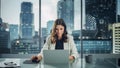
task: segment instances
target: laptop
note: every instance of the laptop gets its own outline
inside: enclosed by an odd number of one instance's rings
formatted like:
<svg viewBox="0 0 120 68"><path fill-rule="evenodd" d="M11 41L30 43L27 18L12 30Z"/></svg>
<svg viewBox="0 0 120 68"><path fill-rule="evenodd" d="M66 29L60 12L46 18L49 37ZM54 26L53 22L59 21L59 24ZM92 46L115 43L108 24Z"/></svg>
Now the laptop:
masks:
<svg viewBox="0 0 120 68"><path fill-rule="evenodd" d="M68 64L69 62L69 50L43 50L43 62L46 64Z"/></svg>

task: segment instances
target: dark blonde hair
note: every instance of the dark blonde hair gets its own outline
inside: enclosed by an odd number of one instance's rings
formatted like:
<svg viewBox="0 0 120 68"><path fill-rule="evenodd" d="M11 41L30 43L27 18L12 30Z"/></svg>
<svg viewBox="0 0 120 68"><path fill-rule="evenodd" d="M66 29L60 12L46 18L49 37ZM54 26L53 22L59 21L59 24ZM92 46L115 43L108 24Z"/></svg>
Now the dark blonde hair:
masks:
<svg viewBox="0 0 120 68"><path fill-rule="evenodd" d="M62 36L63 41L66 42L67 42L67 37L68 39L67 34L67 30L66 25L63 19L56 19L53 26L51 34L51 43L55 43L58 37L57 38L56 29L57 24L58 25L62 25L64 28L64 32Z"/></svg>

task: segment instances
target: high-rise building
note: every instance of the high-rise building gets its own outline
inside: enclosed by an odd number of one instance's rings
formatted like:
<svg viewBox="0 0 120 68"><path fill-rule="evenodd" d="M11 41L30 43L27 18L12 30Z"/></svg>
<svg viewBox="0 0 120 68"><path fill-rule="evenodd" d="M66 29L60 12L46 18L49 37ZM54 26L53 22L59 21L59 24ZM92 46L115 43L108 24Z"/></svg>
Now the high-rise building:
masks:
<svg viewBox="0 0 120 68"><path fill-rule="evenodd" d="M51 33L54 22L53 20L49 21L47 23L47 35L49 35Z"/></svg>
<svg viewBox="0 0 120 68"><path fill-rule="evenodd" d="M67 30L69 34L72 34L72 32L74 29L74 0L60 0L59 2L58 0L57 9L57 16L58 18L62 18L65 22L67 26Z"/></svg>
<svg viewBox="0 0 120 68"><path fill-rule="evenodd" d="M116 21L116 11L117 13L116 9L117 3L116 5L116 0L92 0L94 1L89 0L85 0L85 14L88 15L89 15L95 18L96 22L97 22L96 25L98 31L97 32L99 33L96 34L96 38L100 37L104 39L108 39L112 37L111 36L110 34L111 34L108 30L108 25L111 24L115 23ZM90 18L86 19L87 20Z"/></svg>
<svg viewBox="0 0 120 68"><path fill-rule="evenodd" d="M120 23L116 23L114 24L113 25L113 53L120 54Z"/></svg>
<svg viewBox="0 0 120 68"><path fill-rule="evenodd" d="M7 31L0 31L0 53L10 53L10 33Z"/></svg>
<svg viewBox="0 0 120 68"><path fill-rule="evenodd" d="M10 35L9 31L6 31L5 25L6 24L2 22L2 19L0 19L0 53L10 53L9 44L10 46Z"/></svg>
<svg viewBox="0 0 120 68"><path fill-rule="evenodd" d="M10 24L9 26L10 36L10 41L14 40L19 38L18 31L18 25L14 24Z"/></svg>
<svg viewBox="0 0 120 68"><path fill-rule="evenodd" d="M24 2L21 4L21 8L20 19L20 30L19 34L20 32L20 37L23 38L33 38L35 30L34 32L34 14L32 12L33 8L33 4L30 2Z"/></svg>

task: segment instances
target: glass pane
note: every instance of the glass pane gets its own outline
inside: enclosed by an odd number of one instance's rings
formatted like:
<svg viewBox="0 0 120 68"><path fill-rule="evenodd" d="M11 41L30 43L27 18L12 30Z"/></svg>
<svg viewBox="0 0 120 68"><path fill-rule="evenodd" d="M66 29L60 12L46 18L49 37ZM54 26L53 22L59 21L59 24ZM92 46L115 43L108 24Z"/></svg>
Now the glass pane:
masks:
<svg viewBox="0 0 120 68"><path fill-rule="evenodd" d="M0 0L1 1L0 20L0 53L15 54L27 54L38 53L40 52L39 39L39 32L38 34L39 30L39 0Z"/></svg>
<svg viewBox="0 0 120 68"><path fill-rule="evenodd" d="M119 18L119 0L92 0L94 1L88 0L82 0L83 2L82 1L84 7L82 7L85 12L83 12L84 16L83 14L83 21L84 21L82 26L83 26L82 30L82 34L83 50L85 62L86 63L85 68L117 68L118 66L118 60L119 62L117 55L119 55L120 51L119 46L119 27L120 27L118 22Z"/></svg>
<svg viewBox="0 0 120 68"><path fill-rule="evenodd" d="M69 34L73 35L76 45L77 48L80 53L80 51L79 47L80 49L79 42L80 41L79 38L80 31L79 33L80 27L80 9L77 9L81 7L79 7L80 5L80 1L78 0L54 0L56 1L52 0L47 1L49 0L41 0L41 36L42 44L41 44L42 46L45 42L46 36L47 38L48 34L49 36L52 29L54 21L58 18L60 18L64 19L65 22L67 27L68 34ZM78 8L76 8L77 6Z"/></svg>
<svg viewBox="0 0 120 68"><path fill-rule="evenodd" d="M41 0L41 49L46 41L46 38L49 34L50 36L50 32L51 33L54 22L57 17L57 4L58 0Z"/></svg>
<svg viewBox="0 0 120 68"><path fill-rule="evenodd" d="M46 37L47 39L48 35L51 35L51 30L53 29L53 25L55 21L55 20L60 18L64 20L67 27L68 34L72 35L74 39L75 44L75 48L76 47L78 52L80 53L80 27L81 17L81 13L80 0L41 0L41 42L42 40L41 44L42 48L44 44L46 41ZM80 67L80 63L78 63L78 67Z"/></svg>

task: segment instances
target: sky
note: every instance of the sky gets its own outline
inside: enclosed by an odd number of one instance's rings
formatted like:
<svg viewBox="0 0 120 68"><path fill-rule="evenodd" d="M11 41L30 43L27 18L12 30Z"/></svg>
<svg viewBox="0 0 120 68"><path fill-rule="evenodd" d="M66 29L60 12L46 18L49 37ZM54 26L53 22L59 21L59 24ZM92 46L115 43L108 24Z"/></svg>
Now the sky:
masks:
<svg viewBox="0 0 120 68"><path fill-rule="evenodd" d="M57 17L57 2L60 0L41 0L41 27L47 27L47 22L50 20L55 20Z"/></svg>
<svg viewBox="0 0 120 68"><path fill-rule="evenodd" d="M23 1L25 2L29 2L33 3L33 8L34 18L35 30L38 30L39 28L39 0L5 0L1 0L1 16L3 20L3 22L5 22L9 24L20 24L20 18L21 4Z"/></svg>
<svg viewBox="0 0 120 68"><path fill-rule="evenodd" d="M32 2L33 4L34 21L35 26L35 30L37 30L38 32L39 26L39 0L1 0L1 16L3 20L3 22L6 22L10 24L19 24L20 22L19 18L20 19L21 4L23 1L28 2ZM50 20L55 20L57 17L57 2L60 0L41 0L41 27L45 27L47 26L47 22ZM80 8L80 0L73 0L75 1L74 6L74 26L75 30L76 30L80 29L80 25L81 17L80 19L81 14L79 13L81 13ZM120 8L118 7L118 14L120 14ZM118 5L119 7L120 5L120 0L118 0ZM85 8L83 5L83 9ZM82 21L85 22L85 20Z"/></svg>

